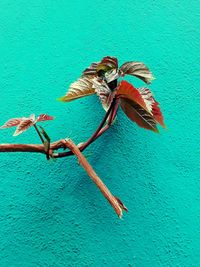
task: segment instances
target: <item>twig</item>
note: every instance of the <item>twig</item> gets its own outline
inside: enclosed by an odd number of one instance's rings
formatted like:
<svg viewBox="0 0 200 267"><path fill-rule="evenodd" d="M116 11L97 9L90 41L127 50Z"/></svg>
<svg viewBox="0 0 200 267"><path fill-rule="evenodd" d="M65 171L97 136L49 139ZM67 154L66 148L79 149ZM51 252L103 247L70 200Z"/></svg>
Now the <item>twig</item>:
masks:
<svg viewBox="0 0 200 267"><path fill-rule="evenodd" d="M80 164L86 171L90 177L102 193L107 200L111 205L115 211L117 215L121 218L122 216L122 210L128 211L127 210L127 209L119 199L112 195L112 194L106 186L98 176L93 169L84 156L81 152L79 148L69 139L68 138L65 142L66 146L75 154L78 159Z"/></svg>
<svg viewBox="0 0 200 267"><path fill-rule="evenodd" d="M31 152L40 153L44 154L45 153L44 148L44 146L43 145L35 144L37 145L33 144L26 144L28 145L22 144L0 144L0 152Z"/></svg>
<svg viewBox="0 0 200 267"><path fill-rule="evenodd" d="M114 98L112 103L111 104L102 121L95 132L94 133L89 139L88 141L84 143L79 146L80 151L83 151L92 143L98 138L109 128L113 121L116 115L118 107L119 107L119 99L116 99ZM72 155L72 152L70 151L66 151L68 152L62 152L55 155L56 158L59 158L68 156ZM108 122L107 120L108 118ZM106 126L105 124L106 122Z"/></svg>
<svg viewBox="0 0 200 267"><path fill-rule="evenodd" d="M128 211L121 201L121 200L111 194L109 190L95 172L84 156L81 151L82 151L87 147L106 131L110 126L115 118L116 114L119 104L119 100L114 98L110 107L99 126L95 132L88 141L84 143L79 147L74 144L71 139L63 140L59 140L51 144L48 153L48 157L58 158L62 157L66 157L72 155L76 155L79 161L79 162L86 171L96 185L111 205L117 214L121 219L122 215L122 210ZM44 140L38 129L36 125L34 126L43 144L0 144L0 152L26 152L47 154L47 152L44 144ZM67 147L70 151L56 153L55 151L61 148L66 149Z"/></svg>
<svg viewBox="0 0 200 267"><path fill-rule="evenodd" d="M117 101L113 100L113 101L110 107L99 126L95 132L90 139L79 147L80 151L84 151L88 146L104 133L110 126L115 118L119 103L118 99ZM39 153L46 154L45 148L43 144L0 144L0 152L26 152ZM53 143L52 144L51 142L49 154L53 155L56 159L57 158L65 157L73 155L73 151L68 151L64 152L54 153L54 151L59 149L60 148L65 148L60 140L57 141ZM42 142L44 143L44 140L41 135L37 127L35 127L36 130ZM108 117L109 117L109 119L106 125L104 126Z"/></svg>
<svg viewBox="0 0 200 267"><path fill-rule="evenodd" d="M117 99L116 98L115 105L113 107L111 112L107 123L98 133L96 137L96 139L102 135L112 124L116 116L117 111L119 106L119 101L121 100Z"/></svg>
<svg viewBox="0 0 200 267"><path fill-rule="evenodd" d="M39 153L46 154L45 148L43 144L0 144L0 152L24 152ZM63 144L60 139L50 145L50 152L48 153L53 153L54 150L59 150L57 149L63 148Z"/></svg>
<svg viewBox="0 0 200 267"><path fill-rule="evenodd" d="M51 144L49 154L54 157L57 155L53 152L58 149L61 148L69 148L72 154L72 155L76 155L77 159L78 157L79 162L86 171L91 178L114 209L118 216L121 218L122 214L122 210L128 211L127 210L126 208L123 204L117 197L113 196L106 186L98 176L93 169L81 152L79 148L69 139L65 140L60 140L55 142ZM43 144L0 144L0 152L26 152L39 153L46 154L45 148Z"/></svg>

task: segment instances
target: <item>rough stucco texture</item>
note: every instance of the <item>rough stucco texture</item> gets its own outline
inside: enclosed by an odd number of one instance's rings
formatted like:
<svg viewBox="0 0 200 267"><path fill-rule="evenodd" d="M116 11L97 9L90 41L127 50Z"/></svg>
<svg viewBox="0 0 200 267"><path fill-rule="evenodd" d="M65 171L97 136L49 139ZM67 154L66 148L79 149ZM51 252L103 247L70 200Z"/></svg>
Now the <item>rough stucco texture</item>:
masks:
<svg viewBox="0 0 200 267"><path fill-rule="evenodd" d="M123 220L118 219L111 208L73 157L52 162L47 162L44 156L32 154L0 154L0 267L26 266L134 266L139 267L174 266L200 266L200 200L199 131L200 127L199 112L200 97L199 84L200 7L198 1L146 1L95 1L8 0L0 2L0 88L1 92L0 125L11 117L45 113L56 116L56 121L44 124L53 141L69 135L75 142L85 141L96 128L104 113L95 95L66 105L55 100L65 93L69 84L77 78L84 67L105 55L117 56L122 64L125 60L142 60L149 66L157 78L150 87L161 104L168 130L161 130L161 134L157 135L139 128L128 120L120 110L115 126L84 152L92 165L114 194L120 197L129 209ZM40 141L31 128L28 132L16 138L12 137L13 130L0 131L0 142L36 142ZM129 78L137 86L143 86L142 82Z"/></svg>

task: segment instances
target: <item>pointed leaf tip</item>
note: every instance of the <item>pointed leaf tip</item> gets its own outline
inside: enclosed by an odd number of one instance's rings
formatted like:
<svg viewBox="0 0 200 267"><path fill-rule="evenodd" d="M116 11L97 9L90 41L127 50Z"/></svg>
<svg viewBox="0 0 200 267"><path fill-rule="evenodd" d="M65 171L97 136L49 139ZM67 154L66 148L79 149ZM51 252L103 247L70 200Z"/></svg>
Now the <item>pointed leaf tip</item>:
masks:
<svg viewBox="0 0 200 267"><path fill-rule="evenodd" d="M5 124L0 127L0 129L3 129L13 127L19 125L20 123L24 118L11 118L13 119L9 119Z"/></svg>
<svg viewBox="0 0 200 267"><path fill-rule="evenodd" d="M47 114L40 114L37 119L37 121L41 122L40 121L54 120L54 117Z"/></svg>
<svg viewBox="0 0 200 267"><path fill-rule="evenodd" d="M56 99L56 100L60 102L66 102L68 101L65 101L64 97L65 99L65 96L63 96Z"/></svg>
<svg viewBox="0 0 200 267"><path fill-rule="evenodd" d="M131 62L126 62L119 68L122 77L128 74L136 77L144 81L145 83L150 84L153 80L154 79L153 75L147 66L142 62L138 62L130 61Z"/></svg>
<svg viewBox="0 0 200 267"><path fill-rule="evenodd" d="M87 77L81 77L76 81L71 84L68 91L65 96L64 96L58 99L63 102L69 102L76 99L86 96L92 95L95 94L95 91L93 87L92 79Z"/></svg>

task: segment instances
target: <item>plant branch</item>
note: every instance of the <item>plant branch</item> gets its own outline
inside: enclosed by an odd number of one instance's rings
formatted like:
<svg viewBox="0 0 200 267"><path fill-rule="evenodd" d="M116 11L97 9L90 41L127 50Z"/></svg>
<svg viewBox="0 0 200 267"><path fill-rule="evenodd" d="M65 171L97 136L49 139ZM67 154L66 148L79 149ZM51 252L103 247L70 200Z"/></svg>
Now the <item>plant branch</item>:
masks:
<svg viewBox="0 0 200 267"><path fill-rule="evenodd" d="M40 153L44 154L46 153L44 147L44 145L38 144L0 144L0 152L27 152Z"/></svg>
<svg viewBox="0 0 200 267"><path fill-rule="evenodd" d="M26 152L39 153L46 154L45 146L42 144L0 144L0 152ZM54 150L59 150L57 149L63 148L63 143L62 145L61 140L55 142L50 145L50 153L53 153Z"/></svg>
<svg viewBox="0 0 200 267"><path fill-rule="evenodd" d="M80 145L79 147L80 151L84 151L87 147L99 137L109 128L113 121L116 115L119 104L119 100L118 99L114 99L109 109L106 113L102 121L97 129L90 139L86 142ZM39 131L37 127L35 127L36 130L43 144L0 144L0 152L26 152L39 153L46 154L46 152L44 144L44 140ZM69 156L73 155L73 153L71 150L64 152L55 153L53 152L61 148L65 148L67 147L63 147L63 143L59 140L51 144L50 147L49 154L56 158L66 157ZM105 122L107 124L104 126Z"/></svg>
<svg viewBox="0 0 200 267"><path fill-rule="evenodd" d="M110 127L106 127L103 132L99 135L99 133L102 129L106 122L108 124L109 121L109 126L110 126L113 120L111 114L113 114L113 110L116 109L116 113L118 108L119 103L118 99L114 98L109 108L100 124L97 129L91 137L86 142L81 144L79 147L80 151L83 151L92 143L104 132ZM53 157L58 158L69 156L74 154L70 151L65 151L67 152L62 152L58 153ZM108 121L108 123L107 121L107 119L110 118ZM117 105L117 109L116 107Z"/></svg>
<svg viewBox="0 0 200 267"><path fill-rule="evenodd" d="M121 218L122 214L122 210L127 210L125 206L123 204L117 197L113 196L106 186L98 176L93 169L79 149L70 139L66 139L68 140L60 140L55 142L51 144L49 154L53 157L55 156L54 151L59 149L60 148L66 148L70 149L71 153L77 157L79 161L79 162L86 171L93 181L97 186L108 201L114 209L118 216ZM46 154L45 148L43 144L0 144L0 152L30 152Z"/></svg>
<svg viewBox="0 0 200 267"><path fill-rule="evenodd" d="M106 186L98 176L95 172L94 170L88 162L87 160L81 152L79 148L69 139L68 139L64 141L66 145L73 153L78 159L80 164L85 170L96 185L113 208L118 216L121 218L122 216L122 212L123 210L128 211L127 209L119 199L112 195L112 194Z"/></svg>
<svg viewBox="0 0 200 267"><path fill-rule="evenodd" d="M115 99L115 105L113 106L112 111L110 115L107 123L98 133L96 137L96 139L102 135L112 124L116 116L119 105L119 101L120 101L119 99Z"/></svg>
<svg viewBox="0 0 200 267"><path fill-rule="evenodd" d="M0 152L26 152L46 154L48 160L50 157L57 158L64 157L74 155L78 158L79 162L102 193L107 200L111 205L117 214L121 219L123 210L127 211L127 208L123 204L120 199L112 195L110 191L98 176L93 169L84 156L81 151L85 149L108 129L112 123L115 118L119 104L119 99L114 98L109 108L100 124L94 134L90 137L88 141L84 143L79 146L75 145L70 139L63 140L63 139L50 144L50 139L49 142L48 152L45 146L45 142L41 134L36 125L34 125L35 129L41 140L43 144L0 144ZM61 148L64 149L68 148L70 151L62 152L58 152L56 151Z"/></svg>

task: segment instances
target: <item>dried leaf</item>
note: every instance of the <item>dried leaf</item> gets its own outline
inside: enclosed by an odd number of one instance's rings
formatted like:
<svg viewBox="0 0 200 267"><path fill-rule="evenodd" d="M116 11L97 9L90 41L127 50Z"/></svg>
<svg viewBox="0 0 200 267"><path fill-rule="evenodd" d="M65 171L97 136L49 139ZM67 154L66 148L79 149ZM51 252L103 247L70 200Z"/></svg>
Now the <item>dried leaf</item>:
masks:
<svg viewBox="0 0 200 267"><path fill-rule="evenodd" d="M121 66L119 70L121 74L122 77L127 74L134 76L135 76L140 79L147 83L147 84L151 83L151 82L154 78L148 67L143 63L141 62L136 62L132 61L130 62L126 62Z"/></svg>
<svg viewBox="0 0 200 267"><path fill-rule="evenodd" d="M13 119L9 119L5 124L0 127L0 129L8 128L16 126L20 124L20 122L25 118L11 118Z"/></svg>
<svg viewBox="0 0 200 267"><path fill-rule="evenodd" d="M52 120L55 118L46 114L42 114L38 116L37 121L38 122L43 121Z"/></svg>
<svg viewBox="0 0 200 267"><path fill-rule="evenodd" d="M28 118L24 118L17 127L16 131L14 132L13 136L16 136L22 133L30 128L35 122L35 115L33 114Z"/></svg>
<svg viewBox="0 0 200 267"><path fill-rule="evenodd" d="M92 88L93 83L92 83L91 79L90 79L86 77L82 77L75 82L71 84L68 91L66 95L59 99L60 100L64 102L68 102L82 97L91 95L95 94L95 91L93 87Z"/></svg>
<svg viewBox="0 0 200 267"><path fill-rule="evenodd" d="M121 106L126 115L133 121L137 123L140 127L150 130L155 131L153 132L158 132L158 130L156 126L157 123L156 122L152 115L135 102L128 99L122 98L121 101Z"/></svg>

